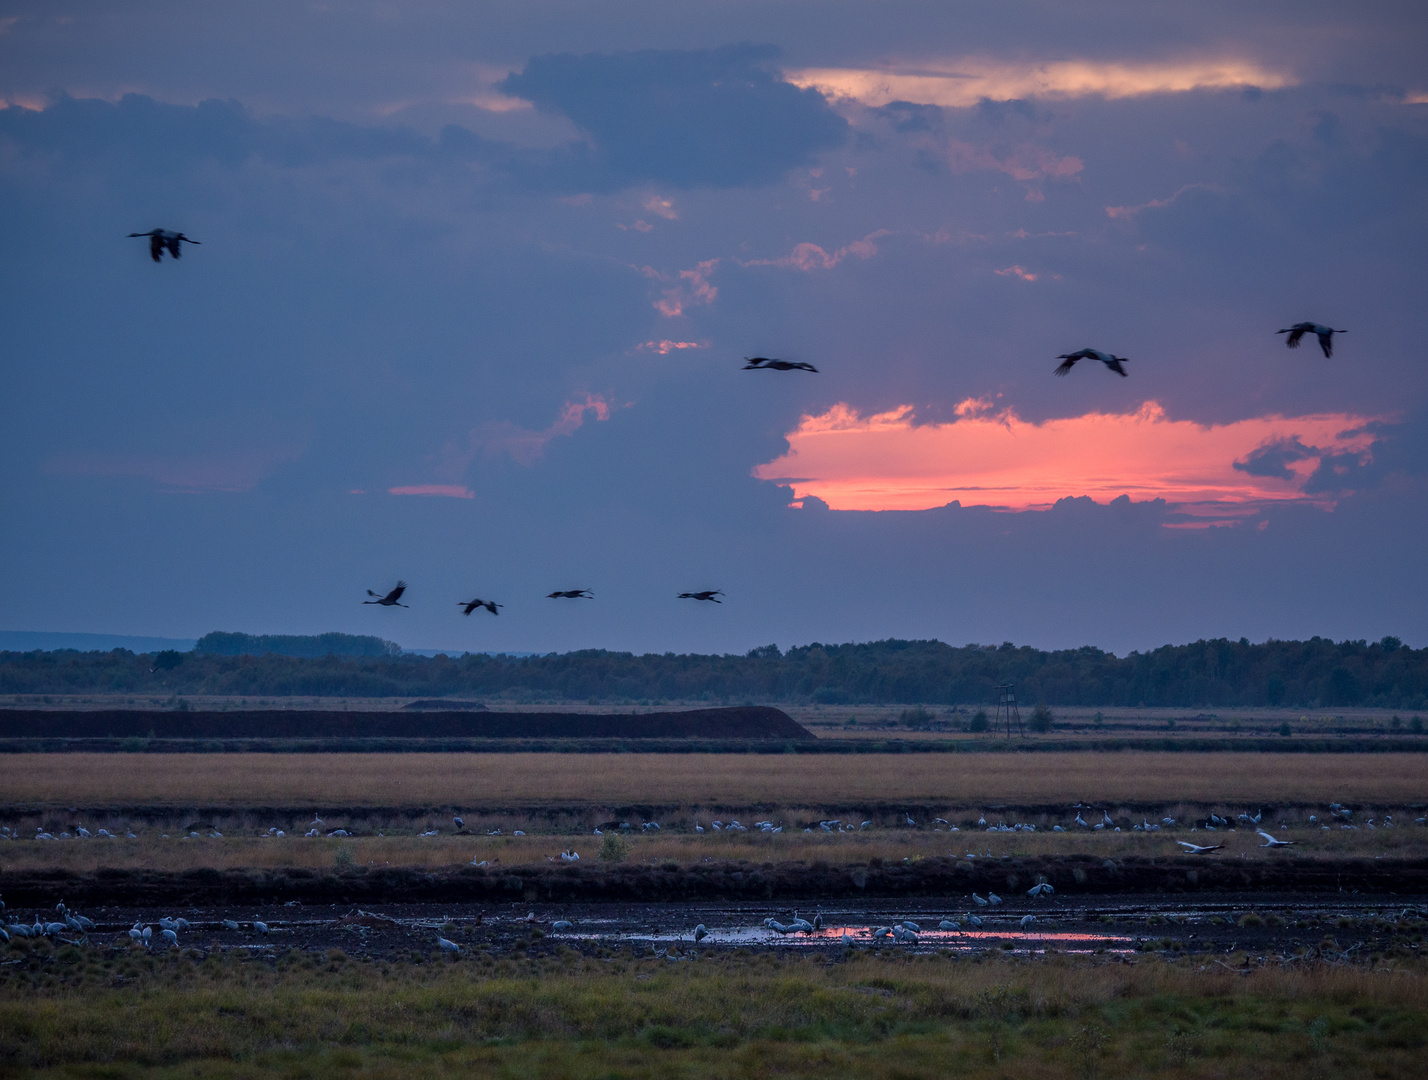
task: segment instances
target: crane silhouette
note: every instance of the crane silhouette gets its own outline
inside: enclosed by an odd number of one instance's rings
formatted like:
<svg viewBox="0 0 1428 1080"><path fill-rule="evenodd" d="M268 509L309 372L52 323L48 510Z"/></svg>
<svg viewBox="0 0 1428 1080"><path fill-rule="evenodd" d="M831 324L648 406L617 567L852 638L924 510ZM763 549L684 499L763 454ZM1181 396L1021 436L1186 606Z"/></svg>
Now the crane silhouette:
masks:
<svg viewBox="0 0 1428 1080"><path fill-rule="evenodd" d="M707 590L693 593L688 592L679 594L677 598L686 599L693 599L701 601L708 601L716 603L723 603L715 598L718 596L723 595L722 590Z"/></svg>
<svg viewBox="0 0 1428 1080"><path fill-rule="evenodd" d="M1124 377L1128 374L1120 365L1129 359L1090 348L1084 348L1069 354L1062 354L1056 357L1064 362L1053 372L1058 376L1064 376L1069 372L1078 360L1087 359L1094 359L1102 362L1111 370Z"/></svg>
<svg viewBox="0 0 1428 1080"><path fill-rule="evenodd" d="M749 358L745 356L746 364L743 370L777 370L781 371L800 370L817 373L818 369L811 364L804 362L796 362L760 357Z"/></svg>
<svg viewBox="0 0 1428 1080"><path fill-rule="evenodd" d="M401 604L400 599L407 587L405 581L399 581L391 591L384 595L375 592L369 589L367 591L368 596L376 598L361 602L365 604L374 604L384 606L396 606L409 607L409 605Z"/></svg>
<svg viewBox="0 0 1428 1080"><path fill-rule="evenodd" d="M1209 853L1221 849L1224 844L1204 845L1199 845L1184 841L1176 841L1177 844L1183 848L1186 854L1196 855Z"/></svg>
<svg viewBox="0 0 1428 1080"><path fill-rule="evenodd" d="M1290 348L1298 348L1303 336L1307 333L1316 334L1324 356L1328 358L1332 357L1332 338L1335 333L1343 333L1348 331L1336 329L1308 321L1297 323L1286 329L1281 329L1276 333L1289 335L1286 340L1286 346Z"/></svg>
<svg viewBox="0 0 1428 1080"><path fill-rule="evenodd" d="M548 598L563 598L568 599L585 598L589 598L593 599L593 591L586 589L578 589L574 590L556 591L548 594Z"/></svg>
<svg viewBox="0 0 1428 1080"><path fill-rule="evenodd" d="M178 232L156 228L147 232L139 232L128 234L130 238L148 237L150 241L150 254L153 261L157 263L162 261L163 252L166 248L173 259L181 258L181 243L200 244L201 242L195 241Z"/></svg>
<svg viewBox="0 0 1428 1080"><path fill-rule="evenodd" d="M462 606L464 609L463 614L467 616L472 615L473 611L482 608L489 610L494 616L499 614L498 608L505 606L491 601L484 601L480 599L472 599L474 600L463 602L458 602L458 606Z"/></svg>

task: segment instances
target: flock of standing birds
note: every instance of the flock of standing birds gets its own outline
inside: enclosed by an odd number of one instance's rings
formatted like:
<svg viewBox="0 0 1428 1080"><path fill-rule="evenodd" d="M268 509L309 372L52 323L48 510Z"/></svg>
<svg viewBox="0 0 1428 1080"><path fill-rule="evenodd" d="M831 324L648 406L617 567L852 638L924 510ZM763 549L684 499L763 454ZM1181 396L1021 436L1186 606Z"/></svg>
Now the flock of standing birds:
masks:
<svg viewBox="0 0 1428 1080"><path fill-rule="evenodd" d="M178 231L155 228L148 231L128 234L131 238L148 238L150 256L155 263L161 263L166 251L174 261L181 257L183 244L201 244ZM1129 375L1123 366L1129 359L1089 347L1057 356L1062 362L1053 370L1056 376L1066 376L1080 360L1094 360L1103 363L1107 369L1123 377ZM1304 320L1276 333L1287 335L1286 346L1296 349L1306 334L1315 334L1326 359L1332 357L1333 335L1347 331ZM744 370L800 371L818 373L819 369L811 363L764 357L745 357ZM408 586L405 581L398 581L395 587L383 593L367 590L368 599L362 603L388 607L410 607L400 601ZM504 605L493 601L478 598L458 603L466 617L482 608L495 616ZM725 595L720 589L677 593L677 598L716 603L723 603L717 597ZM594 599L594 593L588 589L555 590L546 596L552 599Z"/></svg>

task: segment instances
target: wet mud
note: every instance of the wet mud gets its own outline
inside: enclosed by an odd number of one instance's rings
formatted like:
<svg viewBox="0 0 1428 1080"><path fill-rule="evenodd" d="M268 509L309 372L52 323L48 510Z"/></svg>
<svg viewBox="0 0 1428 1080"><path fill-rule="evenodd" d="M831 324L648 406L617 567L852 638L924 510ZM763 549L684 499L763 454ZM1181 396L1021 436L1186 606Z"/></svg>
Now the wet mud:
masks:
<svg viewBox="0 0 1428 1080"><path fill-rule="evenodd" d="M69 905L95 923L91 930L50 934L50 948L64 943L123 949L214 951L247 950L256 955L338 950L355 958L401 960L516 953L539 956L568 948L590 955L609 955L614 949L678 960L714 950L776 950L782 953L859 950L966 955L1060 953L1130 957L1139 953L1221 956L1232 953L1343 960L1418 955L1428 926L1428 897L1357 896L1316 900L1279 896L1220 896L1206 902L1189 899L1138 900L1092 894L1064 898L1011 900L981 908L967 896L930 900L819 904L797 909L765 904L588 904L385 904L369 907L288 903L208 907L192 906ZM785 933L765 925L766 918L789 922L797 915L821 920L819 930ZM20 923L57 919L53 906L8 911ZM161 918L185 919L171 943L162 936ZM12 934L20 950L47 946ZM131 939L131 928L151 928L148 941ZM957 927L939 928L944 919Z"/></svg>

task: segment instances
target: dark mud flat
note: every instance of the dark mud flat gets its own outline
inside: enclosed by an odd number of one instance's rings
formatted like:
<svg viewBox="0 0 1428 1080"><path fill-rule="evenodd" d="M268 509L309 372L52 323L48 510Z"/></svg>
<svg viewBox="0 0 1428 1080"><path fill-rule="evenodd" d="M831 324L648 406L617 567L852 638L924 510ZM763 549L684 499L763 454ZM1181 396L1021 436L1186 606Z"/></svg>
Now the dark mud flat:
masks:
<svg viewBox="0 0 1428 1080"><path fill-rule="evenodd" d="M1428 896L1428 859L1314 858L1288 856L1261 860L1170 855L1114 861L1087 856L958 859L932 858L886 865L764 864L733 862L551 866L467 866L436 870L372 867L319 872L302 868L229 870L200 869L178 872L102 869L93 873L47 870L0 872L0 892L11 905L42 905L63 897L72 904L216 906L296 902L307 904L477 903L724 902L828 903L833 901L941 897L993 892L1013 898L1041 881L1052 885L1057 895L1204 897L1217 895L1380 896Z"/></svg>
<svg viewBox="0 0 1428 1080"><path fill-rule="evenodd" d="M220 951L240 949L271 956L290 950L321 952L337 949L350 956L377 959L421 959L442 954L468 956L478 952L546 954L565 948L596 956L623 949L678 958L709 950L836 951L862 949L963 954L1085 953L1129 957L1137 953L1225 955L1229 953L1346 959L1419 955L1428 925L1428 897L1357 897L1316 901L1284 896L1222 896L1206 903L1189 900L1131 901L1116 896L1084 895L1047 901L1019 900L980 909L968 897L821 905L800 910L804 917L822 916L822 928L810 933L781 933L764 925L764 919L791 920L796 909L756 904L385 904L368 908L298 904L209 907L104 906L85 910L97 927L84 935L59 935L57 940L123 949ZM162 939L158 921L166 916L187 919L176 946ZM900 941L876 935L877 929L911 921L917 938ZM147 947L132 941L128 931L135 926L153 927ZM13 910L21 922L54 917L50 910ZM459 946L456 954L441 948L441 937ZM958 929L939 929L943 919L957 921ZM693 931L702 924L707 934L696 944ZM969 922L969 912L983 920L980 928Z"/></svg>
<svg viewBox="0 0 1428 1080"><path fill-rule="evenodd" d="M778 708L749 706L638 714L508 713L464 709L415 712L300 710L196 711L156 710L0 710L0 740L141 738L169 740L289 739L684 739L813 741L815 736Z"/></svg>

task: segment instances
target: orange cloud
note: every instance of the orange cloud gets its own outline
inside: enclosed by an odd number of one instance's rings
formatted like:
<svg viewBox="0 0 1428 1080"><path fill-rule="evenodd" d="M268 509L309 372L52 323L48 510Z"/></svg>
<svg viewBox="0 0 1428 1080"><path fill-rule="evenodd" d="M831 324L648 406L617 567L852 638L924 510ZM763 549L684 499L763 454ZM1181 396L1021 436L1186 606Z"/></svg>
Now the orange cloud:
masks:
<svg viewBox="0 0 1428 1080"><path fill-rule="evenodd" d="M428 484L393 487L388 489L388 494L399 495L447 497L470 499L474 498L474 493L463 486L453 485Z"/></svg>
<svg viewBox="0 0 1428 1080"><path fill-rule="evenodd" d="M968 57L928 62L891 64L881 68L814 68L786 71L785 78L796 86L815 89L829 97L854 100L870 107L880 107L896 100L947 107L969 107L983 99L1068 98L1094 96L1112 99L1154 94L1253 86L1271 90L1296 84L1294 77L1236 58L1139 63L1123 63L1074 60L1041 64L1000 62L987 57Z"/></svg>
<svg viewBox="0 0 1428 1080"><path fill-rule="evenodd" d="M1364 427L1376 418L1344 414L1256 417L1215 426L1168 418L1160 404L1150 400L1133 413L1093 413L1032 424L1009 409L998 411L986 399L968 399L957 406L955 422L916 425L910 404L866 417L842 402L820 415L806 415L788 437L790 448L786 455L752 470L755 477L792 486L796 499L815 495L836 510L921 510L953 503L1018 510L1045 508L1062 498L1086 496L1103 503L1125 494L1135 501L1161 499L1194 516L1232 518L1281 501L1327 502L1302 490L1305 482L1325 456L1352 454L1368 459L1375 436Z"/></svg>

